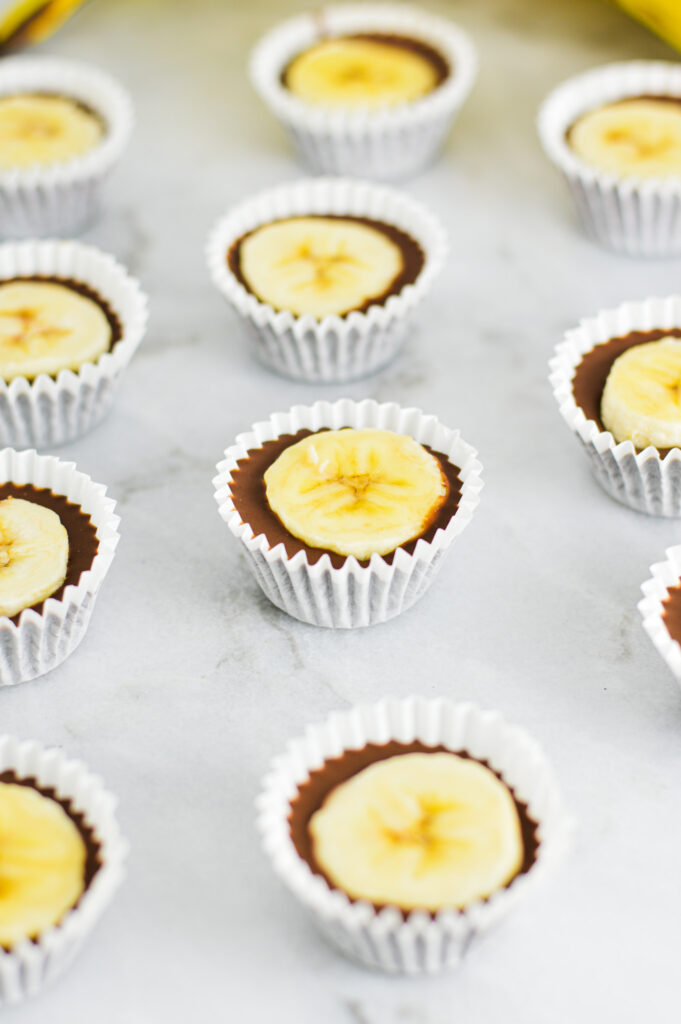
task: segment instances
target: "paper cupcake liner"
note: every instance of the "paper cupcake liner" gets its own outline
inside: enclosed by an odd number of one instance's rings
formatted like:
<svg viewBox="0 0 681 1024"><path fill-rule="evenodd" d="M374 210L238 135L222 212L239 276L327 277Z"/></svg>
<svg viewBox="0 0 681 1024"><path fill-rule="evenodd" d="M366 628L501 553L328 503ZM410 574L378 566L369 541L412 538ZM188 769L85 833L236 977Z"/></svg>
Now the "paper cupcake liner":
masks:
<svg viewBox="0 0 681 1024"><path fill-rule="evenodd" d="M214 482L220 514L247 552L258 584L272 603L295 618L314 625L335 628L357 628L387 621L412 606L429 587L450 545L469 522L479 501L482 468L475 450L460 438L460 433L444 426L433 416L427 416L419 410L371 400L356 402L345 399L334 403L318 402L311 406L295 406L287 413L276 413L267 421L256 423L248 433L239 435L220 463ZM308 562L304 550L289 558L282 543L272 549L263 533L257 536L236 510L229 487L237 462L266 441L307 428L314 432L325 427L336 429L345 427L387 429L409 436L443 454L459 468L463 485L459 506L447 526L436 533L432 541L419 540L412 555L398 547L391 564L375 553L367 566L350 557L337 569L325 553L314 565Z"/></svg>
<svg viewBox="0 0 681 1024"><path fill-rule="evenodd" d="M72 241L45 240L8 243L0 246L0 282L19 276L45 275L71 279L89 286L108 303L119 318L122 334L115 346L96 361L84 363L78 371L62 370L56 378L43 374L32 380L20 377L8 382L0 380L0 445L15 447L51 447L73 440L95 427L111 409L117 390L120 375L131 359L145 333L148 315L146 298L138 284L114 258L94 248Z"/></svg>
<svg viewBox="0 0 681 1024"><path fill-rule="evenodd" d="M588 457L597 480L610 496L637 511L658 516L681 516L681 449L673 448L663 459L653 446L638 453L631 441L616 443L610 432L602 430L594 420L589 420L575 401L572 388L576 370L584 355L600 344L635 331L681 327L681 298L673 296L663 299L653 298L640 302L626 303L615 309L601 312L595 317L583 320L578 327L567 332L550 363L550 381L563 418L580 441Z"/></svg>
<svg viewBox="0 0 681 1024"><path fill-rule="evenodd" d="M664 179L620 178L592 167L578 158L567 142L566 132L580 115L589 110L626 97L658 95L681 97L681 67L676 63L635 61L611 64L574 77L557 87L544 102L538 117L538 132L546 153L563 173L573 193L582 222L588 234L602 244L616 251L633 256L652 257L666 256L681 252L681 177Z"/></svg>
<svg viewBox="0 0 681 1024"><path fill-rule="evenodd" d="M98 69L82 63L43 57L14 57L3 59L0 65L0 95L39 91L53 93L80 101L98 113L106 124L107 130L101 143L80 157L55 164L0 170L0 236L15 237L76 234L94 220L98 210L102 182L127 145L133 122L132 103L126 91L114 80Z"/></svg>
<svg viewBox="0 0 681 1024"><path fill-rule="evenodd" d="M681 644L671 636L663 619L663 602L668 597L670 589L678 586L681 582L681 544L665 550L666 560L650 566L651 578L641 586L644 596L638 605L643 621L643 627L651 639L654 645L681 685Z"/></svg>
<svg viewBox="0 0 681 1024"><path fill-rule="evenodd" d="M259 832L276 873L312 915L319 928L342 952L369 967L409 974L432 974L456 966L475 939L506 914L560 862L569 845L572 823L564 809L553 772L538 744L519 728L506 724L497 712L484 711L472 704L457 704L445 699L427 700L413 697L402 700L388 700L330 715L324 723L307 727L305 736L289 743L286 753L274 760L257 803ZM405 916L394 906L377 910L365 901L351 901L344 892L334 889L299 856L291 839L288 819L291 802L310 773L348 749L360 749L370 743L382 745L394 740L407 744L413 741L469 753L497 770L519 800L527 803L529 816L537 823L539 844L536 859L529 871L516 877L509 886L461 911L452 909L433 914L415 910Z"/></svg>
<svg viewBox="0 0 681 1024"><path fill-rule="evenodd" d="M218 222L209 238L206 255L213 282L247 325L257 358L268 367L288 377L311 382L342 382L364 376L387 364L398 352L407 333L412 312L428 292L445 259L447 248L446 235L436 220L424 207L399 191L352 180L324 178L305 180L264 192L237 206ZM226 256L232 244L250 230L273 220L304 214L350 215L380 220L403 230L419 243L425 255L424 265L416 281L390 297L383 304L370 306L366 312L353 312L343 317L330 315L318 320L309 315L295 316L289 312L279 312L250 293L230 270Z"/></svg>
<svg viewBox="0 0 681 1024"><path fill-rule="evenodd" d="M252 81L258 93L286 129L300 156L315 172L384 179L406 177L423 169L435 158L454 119L471 89L477 73L477 57L474 47L466 34L450 21L432 15L416 7L388 4L352 4L340 6L331 6L290 19L277 26L262 39L253 52L250 67ZM321 34L338 35L357 32L377 32L417 37L430 44L448 60L453 73L433 92L418 101L378 111L340 111L309 104L294 96L281 82L281 73L295 55L319 41Z"/></svg>
<svg viewBox="0 0 681 1024"><path fill-rule="evenodd" d="M110 567L119 538L118 529L119 517L114 514L115 502L106 496L106 488L75 468L75 464L62 461L53 456L38 456L34 450L19 452L6 448L0 452L0 482L31 484L38 488L47 488L80 506L90 517L96 529L99 547L90 569L82 573L78 584L67 586L61 599L47 598L41 613L29 608L20 613L18 624L7 617L0 617L0 686L14 685L45 674L65 660L79 644L85 633L100 586Z"/></svg>
<svg viewBox="0 0 681 1024"><path fill-rule="evenodd" d="M101 865L79 902L57 925L49 928L34 941L26 939L16 945L9 951L0 948L0 1007L18 1003L35 994L62 973L72 960L109 903L123 878L127 844L121 835L115 815L116 799L105 790L101 778L89 772L82 762L67 758L60 749L43 747L35 741L22 741L4 734L0 739L0 771L13 770L19 777L35 779L40 786L55 789L58 796L68 801L76 812L81 813L100 845Z"/></svg>

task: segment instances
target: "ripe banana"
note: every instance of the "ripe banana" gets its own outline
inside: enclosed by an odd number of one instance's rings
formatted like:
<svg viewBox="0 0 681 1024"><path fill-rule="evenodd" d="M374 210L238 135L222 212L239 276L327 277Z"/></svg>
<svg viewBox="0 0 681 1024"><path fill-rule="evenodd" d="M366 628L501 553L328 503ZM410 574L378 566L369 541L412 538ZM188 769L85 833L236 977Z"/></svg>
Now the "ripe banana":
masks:
<svg viewBox="0 0 681 1024"><path fill-rule="evenodd" d="M62 368L76 370L85 362L96 361L110 346L112 338L111 326L102 308L98 303L69 287L55 282L26 280L11 280L0 284L0 376L8 382L18 375L32 379L42 373L56 375Z"/></svg>
<svg viewBox="0 0 681 1024"><path fill-rule="evenodd" d="M0 97L0 168L7 169L61 163L81 155L99 143L104 133L104 125L98 116L73 100L56 95L40 94L23 94Z"/></svg>
<svg viewBox="0 0 681 1024"><path fill-rule="evenodd" d="M347 429L318 432L286 448L264 474L268 505L290 533L309 546L364 560L369 559L373 553L386 554L421 534L432 521L448 494L449 486L437 459L410 437L383 430Z"/></svg>
<svg viewBox="0 0 681 1024"><path fill-rule="evenodd" d="M24 609L41 603L62 586L66 576L69 552L68 534L59 517L53 510L31 501L9 497L0 502L0 616L14 616Z"/></svg>
<svg viewBox="0 0 681 1024"><path fill-rule="evenodd" d="M0 0L0 52L17 49L30 44L39 42L48 37L80 7L87 0Z"/></svg>
<svg viewBox="0 0 681 1024"><path fill-rule="evenodd" d="M347 36L324 40L303 52L290 63L284 74L284 83L292 93L309 103L338 108L360 108L376 109L413 101L432 91L439 83L438 69L425 56L397 43Z"/></svg>
<svg viewBox="0 0 681 1024"><path fill-rule="evenodd" d="M621 176L630 176L663 178L681 175L681 102L650 98L634 98L607 105L582 115L569 130L569 142L576 154L584 161L604 171Z"/></svg>
<svg viewBox="0 0 681 1024"><path fill-rule="evenodd" d="M272 222L256 229L242 240L239 251L239 267L244 281L256 296L278 310L287 310L296 315L309 314L319 319L330 314L343 315L366 304L370 300L384 296L404 268L404 259L400 247L383 232L361 222L317 216L306 216Z"/></svg>
<svg viewBox="0 0 681 1024"><path fill-rule="evenodd" d="M8 949L24 938L34 938L60 921L68 910L76 904L84 889L86 851L84 841L73 820L57 802L28 786L11 783L0 783L0 944Z"/></svg>
<svg viewBox="0 0 681 1024"><path fill-rule="evenodd" d="M617 442L631 440L640 451L650 445L659 448L681 447L681 340L669 336L656 341L637 345L628 349L615 360L606 381L601 402L601 419L606 429L611 432Z"/></svg>
<svg viewBox="0 0 681 1024"><path fill-rule="evenodd" d="M479 762L448 753L412 753L395 756L375 763L332 790L308 824L316 861L332 883L353 897L377 904L393 904L405 910L421 908L434 912L446 907L462 908L508 884L522 866L524 851L519 817L511 792L492 772Z"/></svg>

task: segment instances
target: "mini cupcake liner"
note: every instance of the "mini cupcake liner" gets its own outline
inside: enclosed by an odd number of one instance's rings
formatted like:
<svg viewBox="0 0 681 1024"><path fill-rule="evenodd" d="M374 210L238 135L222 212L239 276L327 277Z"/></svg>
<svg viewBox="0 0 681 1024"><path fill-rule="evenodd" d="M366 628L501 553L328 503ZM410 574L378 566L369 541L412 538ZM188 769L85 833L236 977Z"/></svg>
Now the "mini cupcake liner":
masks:
<svg viewBox="0 0 681 1024"><path fill-rule="evenodd" d="M127 145L133 122L132 104L129 95L117 82L98 69L83 63L43 57L14 57L3 59L0 65L0 96L24 92L48 92L75 99L87 105L102 117L107 129L102 142L83 155L64 162L20 168L0 169L0 236L15 237L76 234L94 220L98 211L102 181L119 158Z"/></svg>
<svg viewBox="0 0 681 1024"><path fill-rule="evenodd" d="M19 276L52 276L74 280L89 286L108 303L119 318L122 333L119 341L96 361L84 363L78 371L62 370L56 378L43 374L32 380L19 376L10 382L0 380L0 444L15 447L51 447L73 440L95 427L110 410L117 392L120 374L130 361L145 333L148 318L147 301L138 284L114 258L97 249L72 241L45 240L8 243L0 246L0 282Z"/></svg>
<svg viewBox="0 0 681 1024"><path fill-rule="evenodd" d="M568 144L567 131L581 114L608 103L629 97L659 95L681 97L681 67L676 63L635 61L610 64L571 78L556 88L542 104L538 119L538 131L544 150L563 173L572 191L581 220L588 234L602 244L618 252L641 257L660 257L681 253L681 177L664 179L621 177L598 170L579 159Z"/></svg>
<svg viewBox="0 0 681 1024"><path fill-rule="evenodd" d="M475 50L467 35L453 23L415 7L389 4L352 4L328 7L292 18L278 25L259 42L252 55L250 69L253 86L287 131L302 160L316 172L384 179L402 178L416 173L431 163L439 151L454 119L471 89L477 73L477 58ZM430 44L447 59L452 70L450 76L430 94L417 101L377 111L330 109L307 103L292 94L281 82L282 72L294 56L319 41L322 36L348 34L358 32L376 32L417 37Z"/></svg>
<svg viewBox="0 0 681 1024"><path fill-rule="evenodd" d="M47 488L80 506L90 517L96 529L99 547L90 569L82 573L78 584L67 586L61 599L47 598L40 614L32 609L22 610L17 624L7 617L0 617L0 687L27 681L51 671L69 656L83 638L102 582L110 567L119 538L119 517L114 514L115 502L106 496L106 488L77 470L74 463L62 461L53 456L40 456L33 450L19 452L6 448L0 452L0 482L31 484L38 488Z"/></svg>
<svg viewBox="0 0 681 1024"><path fill-rule="evenodd" d="M89 772L82 762L67 758L60 749L45 748L35 741L20 741L13 736L1 735L0 740L0 772L12 770L21 778L35 779L39 786L54 789L59 797L69 802L75 812L81 813L100 845L100 867L78 903L57 925L49 928L34 941L26 939L7 950L0 948L0 1007L18 1003L37 993L66 969L106 908L124 877L124 863L128 848L120 832L115 815L116 799L105 790L101 778Z"/></svg>
<svg viewBox="0 0 681 1024"><path fill-rule="evenodd" d="M324 723L308 726L304 737L289 743L286 753L273 761L257 802L259 832L277 875L311 913L318 927L340 951L369 967L407 974L433 974L456 966L475 939L504 916L558 864L569 846L572 824L565 811L552 770L538 744L519 728L506 724L497 712L484 711L472 704L457 704L445 699L428 700L412 697L401 700L388 700L330 715ZM529 871L516 877L509 886L461 911L449 908L434 915L418 910L405 915L396 907L390 906L377 910L365 901L353 901L339 889L334 889L300 857L291 839L288 819L292 800L311 772L350 749L360 749L370 743L382 745L394 740L407 744L417 740L428 746L444 746L455 752L465 751L496 769L520 801L527 803L529 816L537 823L539 844L536 859Z"/></svg>
<svg viewBox="0 0 681 1024"><path fill-rule="evenodd" d="M369 374L387 364L398 352L408 331L412 312L425 296L443 265L447 250L446 236L436 219L421 205L399 191L352 180L323 178L304 180L261 193L236 207L218 222L211 234L207 246L207 262L214 284L247 324L257 358L268 367L285 376L311 382L343 382ZM328 214L356 216L379 220L401 229L416 240L424 251L425 263L417 279L381 304L373 305L364 312L352 312L342 317L330 315L318 320L309 315L296 316L287 311L279 312L250 293L230 270L226 256L232 244L245 234L260 225L274 220L306 214Z"/></svg>
<svg viewBox="0 0 681 1024"><path fill-rule="evenodd" d="M673 296L663 299L653 298L640 302L625 303L616 309L601 312L595 317L582 320L578 327L568 331L550 363L550 381L563 418L582 444L598 482L611 497L637 511L658 516L681 516L681 449L673 448L662 459L657 449L650 447L638 453L631 441L616 443L610 432L602 430L594 420L589 420L575 401L572 388L576 370L584 355L600 344L635 331L681 327L681 298Z"/></svg>
<svg viewBox="0 0 681 1024"><path fill-rule="evenodd" d="M681 544L665 550L666 560L650 566L651 578L641 586L644 597L637 605L643 620L643 627L651 639L654 645L681 685L681 644L671 636L663 619L663 602L668 597L670 589L678 586L681 582Z"/></svg>
<svg viewBox="0 0 681 1024"><path fill-rule="evenodd" d="M478 503L482 486L481 467L476 451L460 438L460 433L444 426L433 416L424 415L420 410L371 400L356 402L345 399L334 403L318 402L311 406L295 406L287 413L275 413L269 420L255 424L250 432L239 435L220 463L214 482L220 514L247 552L258 584L273 604L295 618L314 625L335 628L356 628L384 622L408 609L425 593L440 567L447 549L469 522ZM282 543L272 549L263 533L257 536L236 510L229 485L238 462L252 450L284 434L294 434L305 427L313 432L325 427L333 429L344 427L386 429L409 436L441 453L459 468L463 485L459 506L449 523L429 542L419 539L412 555L398 547L391 564L375 553L366 566L349 556L340 568L334 568L327 553L314 564L309 564L304 550L289 558Z"/></svg>

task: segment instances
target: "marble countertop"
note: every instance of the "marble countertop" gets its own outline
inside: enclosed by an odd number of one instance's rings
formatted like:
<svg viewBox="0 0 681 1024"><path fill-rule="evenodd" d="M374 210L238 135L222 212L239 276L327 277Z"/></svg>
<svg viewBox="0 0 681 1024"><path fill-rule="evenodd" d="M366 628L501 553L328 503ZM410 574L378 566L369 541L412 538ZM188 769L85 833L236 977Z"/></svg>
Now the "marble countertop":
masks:
<svg viewBox="0 0 681 1024"><path fill-rule="evenodd" d="M248 48L273 21L301 6L294 0L192 0L99 0L42 50L91 60L119 76L135 96L139 120L130 150L109 184L106 214L85 239L115 253L140 278L151 298L150 332L126 376L114 413L97 431L58 452L107 485L122 517L122 541L83 646L54 674L0 694L3 730L62 746L100 773L120 798L120 820L131 845L128 880L72 969L50 991L6 1016L19 1024L65 1024L92 1018L103 1024L247 1021L286 1024L532 1024L675 1019L681 916L681 694L641 627L636 605L649 566L679 537L679 523L645 518L610 501L591 478L586 461L558 414L547 380L547 361L561 333L581 316L622 301L680 290L681 260L645 263L609 255L581 236L564 184L540 151L532 122L543 95L562 78L607 60L675 55L616 9L592 0L531 4L524 0L456 0L430 4L468 29L480 50L482 73L439 164L405 186L440 215L451 236L451 257L402 356L384 372L350 386L319 388L281 380L253 362L242 330L208 280L203 257L204 236L219 213L249 193L300 174L282 134L244 78ZM320 940L302 910L273 876L253 829L253 802L269 761L306 723L358 702L414 693L474 700L527 727L547 749L579 827L574 852L559 876L480 944L455 974L431 980L401 980L373 974L350 964ZM480 508L425 599L404 617L368 631L332 632L302 625L274 609L260 593L233 538L217 515L211 484L214 465L236 434L277 409L341 394L417 405L455 426L480 450L486 481Z"/></svg>

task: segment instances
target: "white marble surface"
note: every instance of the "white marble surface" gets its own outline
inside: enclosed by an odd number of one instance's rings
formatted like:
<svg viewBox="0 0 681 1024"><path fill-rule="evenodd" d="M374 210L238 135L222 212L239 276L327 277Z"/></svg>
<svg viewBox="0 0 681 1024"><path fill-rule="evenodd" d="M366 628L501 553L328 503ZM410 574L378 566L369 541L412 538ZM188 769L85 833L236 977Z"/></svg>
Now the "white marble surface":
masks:
<svg viewBox="0 0 681 1024"><path fill-rule="evenodd" d="M98 0L43 50L93 60L121 77L135 95L140 120L127 158L109 185L107 215L86 237L124 259L151 293L151 328L109 420L91 436L60 451L109 487L123 518L123 539L82 648L52 676L0 694L1 729L63 746L101 772L120 797L120 817L132 846L128 881L70 973L36 1001L5 1015L18 1024L62 1024L91 1019L103 1024L240 1021L317 1024L532 1024L675 1019L681 916L681 694L641 628L636 603L650 564L679 538L679 523L646 519L611 502L590 478L586 462L558 415L546 379L549 354L566 326L605 305L680 289L681 261L643 264L602 253L579 234L564 186L538 149L532 122L542 95L561 78L606 60L674 55L661 43L599 0L466 0L437 4L469 29L481 51L481 76L439 165L406 186L439 213L451 234L452 255L403 356L386 372L350 387L321 390L277 379L251 361L243 334L207 280L201 248L210 223L234 200L299 173L279 130L245 82L246 50L271 21L298 6L294 1ZM253 826L253 801L269 758L308 722L354 702L413 692L476 700L527 726L549 750L579 828L574 855L553 883L475 950L455 975L427 981L392 980L354 967L322 943L261 856ZM457 427L480 449L487 481L479 511L424 601L401 619L366 632L330 633L291 621L262 599L215 507L210 483L214 464L236 433L278 408L343 393L417 404Z"/></svg>

